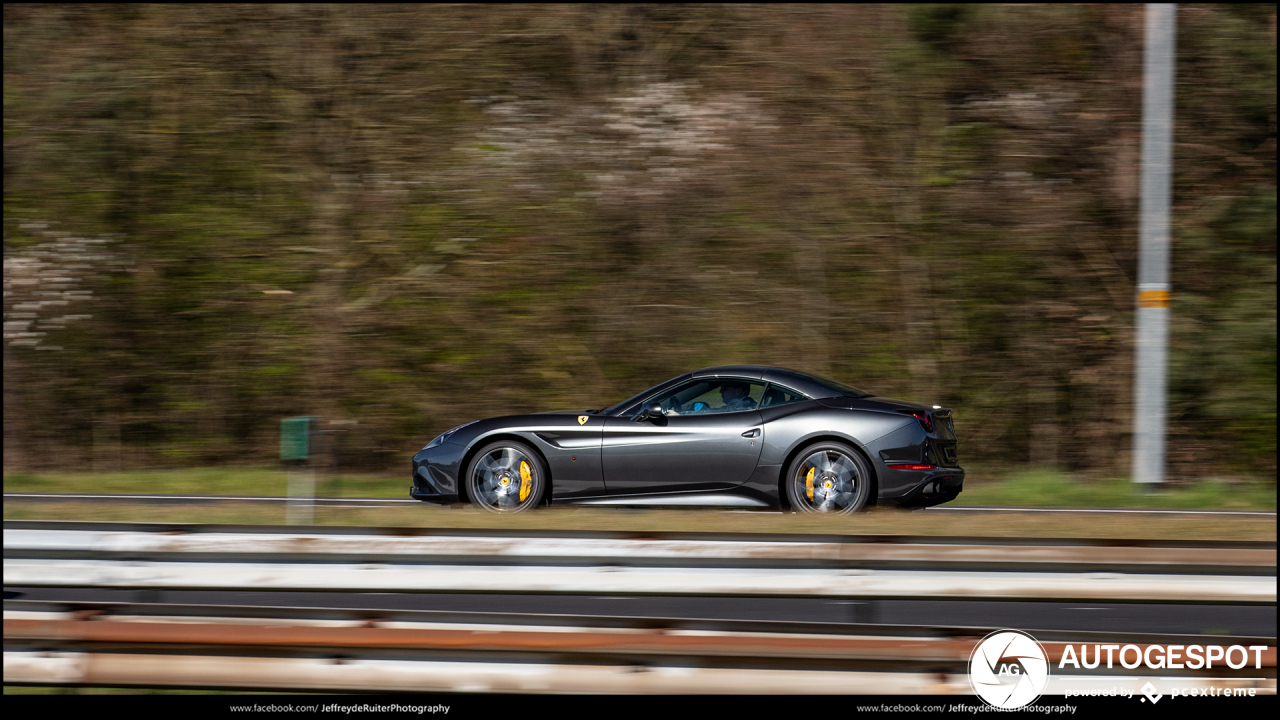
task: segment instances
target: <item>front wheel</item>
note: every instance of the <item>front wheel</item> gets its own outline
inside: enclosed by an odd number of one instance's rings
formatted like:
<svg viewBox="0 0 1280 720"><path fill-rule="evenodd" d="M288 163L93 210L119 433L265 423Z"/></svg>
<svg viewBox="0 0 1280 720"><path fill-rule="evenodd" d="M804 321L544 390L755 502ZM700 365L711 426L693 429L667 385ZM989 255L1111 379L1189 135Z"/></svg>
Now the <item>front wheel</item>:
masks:
<svg viewBox="0 0 1280 720"><path fill-rule="evenodd" d="M499 441L485 446L477 452L467 469L467 490L470 501L476 506L492 512L505 513L523 512L536 506L541 502L546 486L547 472L539 456L526 445L513 441Z"/></svg>
<svg viewBox="0 0 1280 720"><path fill-rule="evenodd" d="M846 445L832 442L816 444L802 450L787 470L786 481L788 498L793 509L802 513L850 514L861 510L867 503L872 486L869 468L859 453Z"/></svg>

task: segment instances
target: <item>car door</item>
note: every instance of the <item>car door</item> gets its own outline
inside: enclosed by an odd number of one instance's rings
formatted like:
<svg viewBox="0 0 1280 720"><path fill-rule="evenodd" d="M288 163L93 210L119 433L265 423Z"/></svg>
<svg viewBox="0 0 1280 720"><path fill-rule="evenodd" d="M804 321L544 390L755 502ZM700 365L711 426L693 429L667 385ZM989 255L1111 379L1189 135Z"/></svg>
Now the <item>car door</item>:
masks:
<svg viewBox="0 0 1280 720"><path fill-rule="evenodd" d="M602 450L602 464L608 495L711 491L742 485L754 471L761 452L763 431L757 406L764 389L763 381L732 378L698 378L648 400L662 405L663 416L636 421L632 416L611 416L605 423ZM728 402L722 390L736 383L747 389L745 395Z"/></svg>

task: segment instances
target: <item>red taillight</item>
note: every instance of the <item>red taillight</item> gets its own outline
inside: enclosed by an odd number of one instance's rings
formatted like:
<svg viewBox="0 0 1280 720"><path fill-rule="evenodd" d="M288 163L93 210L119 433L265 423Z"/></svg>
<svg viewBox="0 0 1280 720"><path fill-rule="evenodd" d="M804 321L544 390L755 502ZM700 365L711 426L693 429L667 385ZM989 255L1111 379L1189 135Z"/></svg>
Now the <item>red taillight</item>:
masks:
<svg viewBox="0 0 1280 720"><path fill-rule="evenodd" d="M926 411L920 411L900 410L901 413L910 415L918 420L924 430L929 433L933 433L933 422L930 414Z"/></svg>
<svg viewBox="0 0 1280 720"><path fill-rule="evenodd" d="M888 467L895 470L929 470L934 468L934 466L930 464L909 464L889 464Z"/></svg>

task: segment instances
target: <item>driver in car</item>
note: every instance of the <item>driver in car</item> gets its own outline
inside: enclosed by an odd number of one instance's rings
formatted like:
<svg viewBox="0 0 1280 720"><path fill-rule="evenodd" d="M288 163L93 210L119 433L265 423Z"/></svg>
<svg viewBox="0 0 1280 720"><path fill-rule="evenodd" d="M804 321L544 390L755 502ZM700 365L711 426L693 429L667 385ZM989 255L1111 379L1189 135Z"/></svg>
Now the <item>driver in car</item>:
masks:
<svg viewBox="0 0 1280 720"><path fill-rule="evenodd" d="M730 412L756 409L756 402L749 397L749 388L747 383L735 382L726 382L720 389L721 398L724 403L723 408L718 408L715 412Z"/></svg>

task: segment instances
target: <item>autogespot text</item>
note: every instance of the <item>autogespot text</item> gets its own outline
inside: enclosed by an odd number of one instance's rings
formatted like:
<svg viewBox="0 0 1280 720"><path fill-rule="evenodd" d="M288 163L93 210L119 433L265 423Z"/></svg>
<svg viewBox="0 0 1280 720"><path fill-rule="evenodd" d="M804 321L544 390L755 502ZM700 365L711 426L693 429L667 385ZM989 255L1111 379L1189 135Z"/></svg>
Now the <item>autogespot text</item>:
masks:
<svg viewBox="0 0 1280 720"><path fill-rule="evenodd" d="M1113 663L1117 662L1126 669L1133 669L1143 665L1152 669L1211 669L1216 661L1220 668L1223 664L1232 669L1240 669L1248 665L1252 651L1254 669L1262 669L1262 652L1268 650L1268 646L1251 646L1189 645L1148 645L1144 648L1137 645L1082 645L1065 645L1058 669L1070 666L1077 668L1098 668L1105 652L1106 669L1113 668Z"/></svg>

